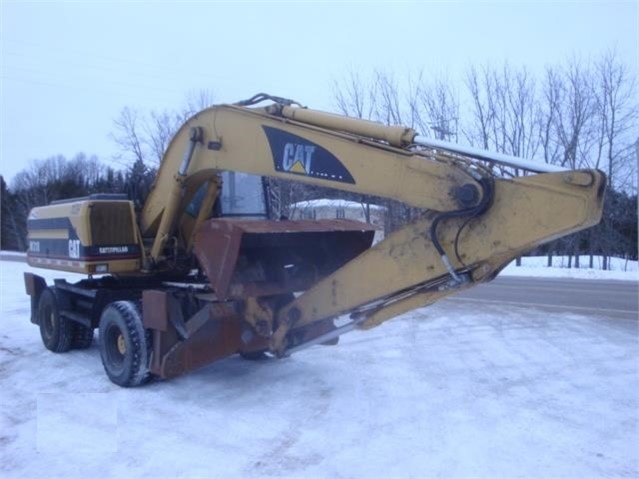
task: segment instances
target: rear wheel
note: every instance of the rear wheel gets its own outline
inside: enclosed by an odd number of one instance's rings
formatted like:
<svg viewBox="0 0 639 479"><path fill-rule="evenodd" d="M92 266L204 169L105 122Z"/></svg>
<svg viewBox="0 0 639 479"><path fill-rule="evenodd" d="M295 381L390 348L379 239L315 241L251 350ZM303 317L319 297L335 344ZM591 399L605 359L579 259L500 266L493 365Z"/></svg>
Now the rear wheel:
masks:
<svg viewBox="0 0 639 479"><path fill-rule="evenodd" d="M58 292L54 287L47 287L41 294L38 305L37 315L42 341L46 348L53 352L59 353L71 350L73 322L59 314L66 304L64 296Z"/></svg>
<svg viewBox="0 0 639 479"><path fill-rule="evenodd" d="M111 304L105 308L101 316L99 328L99 343L101 358L105 371L112 382L123 387L131 387L140 385L148 381L151 376L148 368L151 348L149 337L146 333L142 323L142 319L138 308L135 303L128 301L119 301Z"/></svg>

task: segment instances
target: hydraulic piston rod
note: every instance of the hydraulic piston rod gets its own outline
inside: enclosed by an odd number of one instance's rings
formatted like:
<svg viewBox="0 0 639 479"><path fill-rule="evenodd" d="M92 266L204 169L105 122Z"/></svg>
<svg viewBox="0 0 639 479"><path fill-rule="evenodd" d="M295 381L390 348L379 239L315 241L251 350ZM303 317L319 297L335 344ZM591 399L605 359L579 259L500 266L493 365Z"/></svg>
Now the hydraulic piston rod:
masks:
<svg viewBox="0 0 639 479"><path fill-rule="evenodd" d="M161 222L151 250L151 258L154 262L158 260L166 243L170 231L177 215L177 209L181 200L183 188L183 182L186 177L197 144L202 143L204 133L202 128L195 127L190 130L189 141L182 162L175 178L166 203L166 207L162 216Z"/></svg>
<svg viewBox="0 0 639 479"><path fill-rule="evenodd" d="M432 148L450 151L490 162L514 167L535 172L554 172L567 171L567 169L559 166L531 160L527 160L517 157L488 151L476 148L460 145L425 137L420 135L416 135L413 140L414 144Z"/></svg>

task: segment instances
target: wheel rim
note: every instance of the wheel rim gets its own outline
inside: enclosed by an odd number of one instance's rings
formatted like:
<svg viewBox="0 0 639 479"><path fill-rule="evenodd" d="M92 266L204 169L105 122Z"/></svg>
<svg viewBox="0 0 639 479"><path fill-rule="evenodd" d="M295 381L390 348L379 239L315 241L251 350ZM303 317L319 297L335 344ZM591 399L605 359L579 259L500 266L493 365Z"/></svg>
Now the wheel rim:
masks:
<svg viewBox="0 0 639 479"><path fill-rule="evenodd" d="M127 349L126 344L126 340L121 330L116 325L112 325L107 329L106 334L105 349L109 360L114 366L118 368L123 366Z"/></svg>
<svg viewBox="0 0 639 479"><path fill-rule="evenodd" d="M117 340L117 348L119 353L123 356L125 355L126 351L126 343L123 335L119 333Z"/></svg>

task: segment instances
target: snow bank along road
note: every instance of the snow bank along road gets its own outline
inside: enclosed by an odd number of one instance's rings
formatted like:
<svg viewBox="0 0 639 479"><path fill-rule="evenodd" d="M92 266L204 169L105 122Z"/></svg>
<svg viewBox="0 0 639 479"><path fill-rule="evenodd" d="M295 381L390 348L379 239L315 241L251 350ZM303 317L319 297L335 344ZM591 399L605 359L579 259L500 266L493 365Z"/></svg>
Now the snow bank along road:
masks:
<svg viewBox="0 0 639 479"><path fill-rule="evenodd" d="M135 389L121 389L109 382L102 369L97 348L55 355L42 348L37 328L29 323L29 304L22 282L23 263L0 262L0 478L84 478L88 473L102 477L231 477L395 478L414 477L542 477L597 478L639 476L639 341L636 318L611 317L602 309L588 312L557 309L551 314L524 298L521 305L505 304L492 298L451 298L395 319L371 331L350 333L335 347L315 347L284 360L253 363L233 357L180 378ZM507 296L519 300L510 285ZM43 272L50 279L60 274Z"/></svg>

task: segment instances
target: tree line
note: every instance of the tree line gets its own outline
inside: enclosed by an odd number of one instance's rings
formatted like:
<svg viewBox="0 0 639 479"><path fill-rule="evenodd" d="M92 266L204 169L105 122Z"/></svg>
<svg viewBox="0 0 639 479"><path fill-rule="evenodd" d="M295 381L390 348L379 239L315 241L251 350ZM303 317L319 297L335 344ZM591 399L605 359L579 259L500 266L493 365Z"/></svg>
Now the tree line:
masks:
<svg viewBox="0 0 639 479"><path fill-rule="evenodd" d="M639 112L636 78L612 51L595 60L572 59L562 65L547 67L543 74L535 76L524 67L514 67L507 63L500 66L470 66L461 82L452 82L444 76L427 75L423 72L403 75L400 80L390 72L376 70L366 76L353 72L333 83L333 95L338 113L390 124L404 124L427 136L454 143L462 143L492 151L573 168L598 168L607 173L608 190L603 219L598 226L543 246L536 253L567 255L579 262L579 255L591 254L637 259L637 166L639 159L638 119ZM191 95L183 110L143 112L126 106L114 121L111 137L118 150L117 158L125 167L118 169L105 165L96 157L80 153L69 159L59 156L33 161L8 184L0 177L2 211L0 236L2 249L26 250L26 219L30 209L60 199L104 192L126 194L140 206L149 190L169 141L182 123L192 114L213 104L213 95L207 91ZM278 179L269 179L272 211L275 217L288 216L288 205L300 201L325 197L341 198L385 206L387 211L385 229L389 232L421 215L421 211L391 200L341 192ZM497 167L500 174L517 176L527 173L513 168Z"/></svg>
<svg viewBox="0 0 639 479"><path fill-rule="evenodd" d="M2 250L26 251L27 247L27 218L31 209L37 206L47 205L56 200L86 196L96 193L122 193L140 204L148 191L154 176L154 170L140 161L134 162L129 168L117 170L100 162L96 156L88 156L82 152L70 159L60 155L41 160L33 161L29 168L23 170L17 174L9 188L2 176L0 176L1 230L0 241Z"/></svg>

